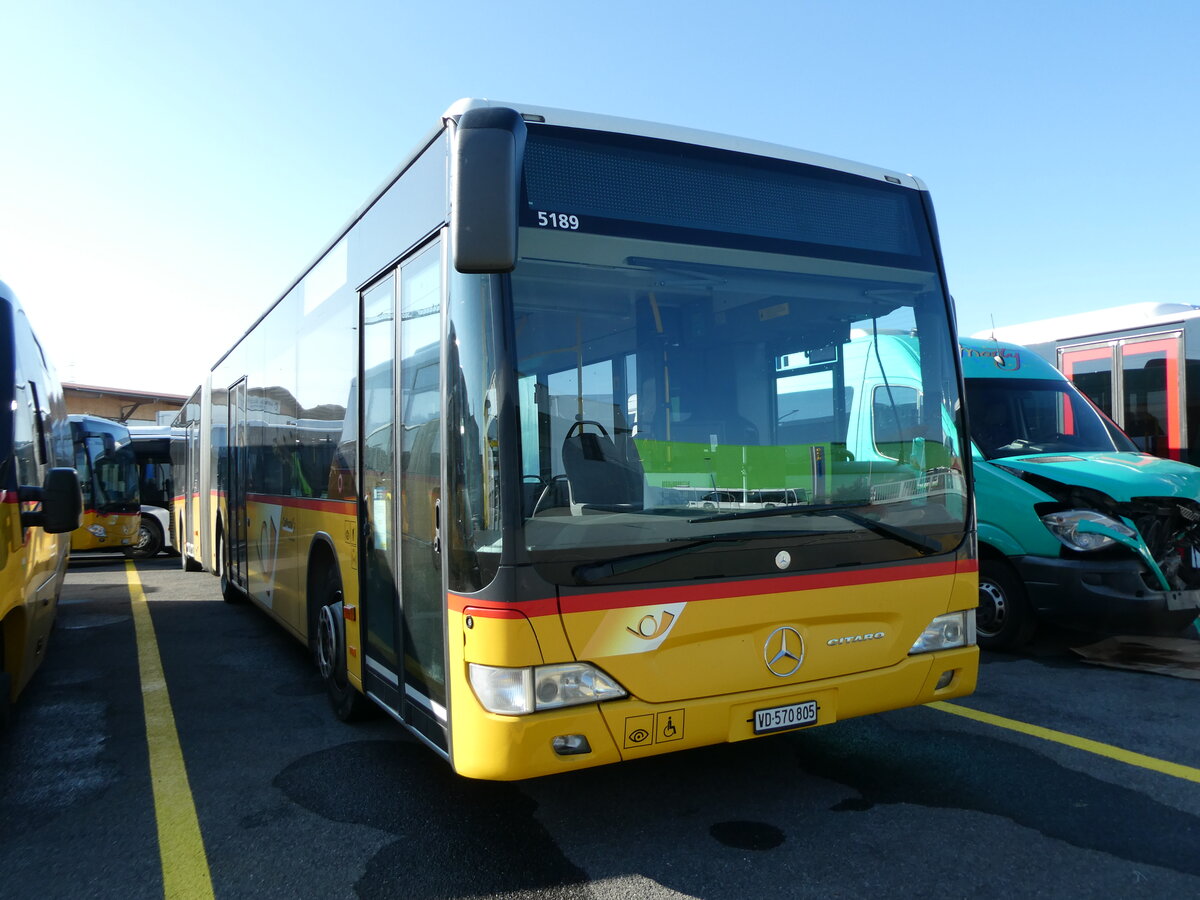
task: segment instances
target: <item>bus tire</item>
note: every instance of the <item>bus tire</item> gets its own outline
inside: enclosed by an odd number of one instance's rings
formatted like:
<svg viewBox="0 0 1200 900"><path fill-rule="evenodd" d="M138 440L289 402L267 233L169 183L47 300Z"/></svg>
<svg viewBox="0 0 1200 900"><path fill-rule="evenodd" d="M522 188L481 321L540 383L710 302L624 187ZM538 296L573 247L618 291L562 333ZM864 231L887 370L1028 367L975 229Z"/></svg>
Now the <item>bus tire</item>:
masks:
<svg viewBox="0 0 1200 900"><path fill-rule="evenodd" d="M184 572L198 572L203 571L203 566L199 561L188 555L187 551L180 549L181 566Z"/></svg>
<svg viewBox="0 0 1200 900"><path fill-rule="evenodd" d="M143 517L139 529L137 542L125 552L127 556L134 559L147 559L155 557L161 552L163 544L163 537L161 529L157 521Z"/></svg>
<svg viewBox="0 0 1200 900"><path fill-rule="evenodd" d="M3 642L4 636L2 627L0 627L0 733L4 732L11 726L13 714L13 706L11 698L11 690L12 686L10 673L4 668L5 662L3 648Z"/></svg>
<svg viewBox="0 0 1200 900"><path fill-rule="evenodd" d="M994 558L981 558L979 566L979 604L976 615L977 642L981 648L989 650L1015 650L1027 644L1032 637L1036 626L1036 620L1023 585L1015 570L1005 561Z"/></svg>
<svg viewBox="0 0 1200 900"><path fill-rule="evenodd" d="M331 706L338 719L346 723L367 718L374 709L373 703L350 683L347 667L341 580L336 569L328 568L318 588L317 631L314 652L318 669L325 684Z"/></svg>
<svg viewBox="0 0 1200 900"><path fill-rule="evenodd" d="M246 596L240 588L229 578L226 547L223 536L218 532L217 545L217 565L222 596L226 603L238 604L246 601Z"/></svg>

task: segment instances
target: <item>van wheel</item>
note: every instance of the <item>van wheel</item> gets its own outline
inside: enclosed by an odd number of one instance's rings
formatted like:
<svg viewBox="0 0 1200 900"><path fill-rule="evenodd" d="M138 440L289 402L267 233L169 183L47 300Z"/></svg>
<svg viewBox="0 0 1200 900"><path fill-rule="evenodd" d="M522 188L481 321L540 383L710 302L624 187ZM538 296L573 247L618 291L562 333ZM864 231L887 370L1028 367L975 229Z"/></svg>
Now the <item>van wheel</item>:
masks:
<svg viewBox="0 0 1200 900"><path fill-rule="evenodd" d="M318 668L325 685L330 702L336 716L342 721L351 722L366 718L374 711L374 704L350 683L347 671L343 611L343 597L340 578L336 570L331 568L326 573L318 595L317 631L314 652Z"/></svg>
<svg viewBox="0 0 1200 900"><path fill-rule="evenodd" d="M157 522L143 517L140 526L136 543L127 550L127 556L136 559L148 559L157 556L162 549L163 539L161 528Z"/></svg>
<svg viewBox="0 0 1200 900"><path fill-rule="evenodd" d="M1028 643L1035 629L1036 621L1023 585L1013 568L1005 562L994 559L981 559L979 570L979 604L976 615L977 640L980 647L990 650L1015 650Z"/></svg>

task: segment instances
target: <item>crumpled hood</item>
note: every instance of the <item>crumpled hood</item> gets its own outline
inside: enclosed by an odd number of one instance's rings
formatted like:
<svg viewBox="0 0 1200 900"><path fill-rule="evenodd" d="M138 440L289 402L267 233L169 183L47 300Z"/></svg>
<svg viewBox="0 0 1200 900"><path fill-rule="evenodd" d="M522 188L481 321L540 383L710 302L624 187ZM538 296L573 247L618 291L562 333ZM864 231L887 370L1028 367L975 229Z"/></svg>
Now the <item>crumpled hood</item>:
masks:
<svg viewBox="0 0 1200 900"><path fill-rule="evenodd" d="M1119 502L1126 502L1135 497L1176 497L1200 501L1200 468L1176 461L1134 452L1087 452L1078 454L1050 453L992 459L992 464L1047 478L1064 484L1077 485L1101 491Z"/></svg>

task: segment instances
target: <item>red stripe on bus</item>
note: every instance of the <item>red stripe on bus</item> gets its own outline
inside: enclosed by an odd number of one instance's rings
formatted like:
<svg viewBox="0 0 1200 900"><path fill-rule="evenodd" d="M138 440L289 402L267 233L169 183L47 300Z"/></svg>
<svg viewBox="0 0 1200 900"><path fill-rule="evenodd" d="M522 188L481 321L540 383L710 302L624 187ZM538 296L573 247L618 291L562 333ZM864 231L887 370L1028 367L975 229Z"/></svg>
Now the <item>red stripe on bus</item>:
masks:
<svg viewBox="0 0 1200 900"><path fill-rule="evenodd" d="M669 587L649 587L629 590L562 596L563 613L603 611L647 605L734 598L788 592L866 585L944 576L976 571L978 564L951 560L946 562L905 565L852 571L797 575L749 581L721 582ZM515 610L529 617L554 615L559 612L557 599L550 597L482 607L478 599L450 593L448 599L451 612L462 612L470 605L473 616L506 618Z"/></svg>

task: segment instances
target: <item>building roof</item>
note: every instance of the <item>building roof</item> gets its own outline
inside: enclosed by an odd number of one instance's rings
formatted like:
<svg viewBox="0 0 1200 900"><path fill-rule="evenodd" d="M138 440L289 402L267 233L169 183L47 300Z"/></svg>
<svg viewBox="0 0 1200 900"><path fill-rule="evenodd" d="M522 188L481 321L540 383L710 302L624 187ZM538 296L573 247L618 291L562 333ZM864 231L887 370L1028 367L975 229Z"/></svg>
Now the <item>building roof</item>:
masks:
<svg viewBox="0 0 1200 900"><path fill-rule="evenodd" d="M171 393L132 390L128 389L70 383L64 382L62 386L66 390L112 395L120 397L150 401L158 400L179 403L181 406L188 396Z"/></svg>

